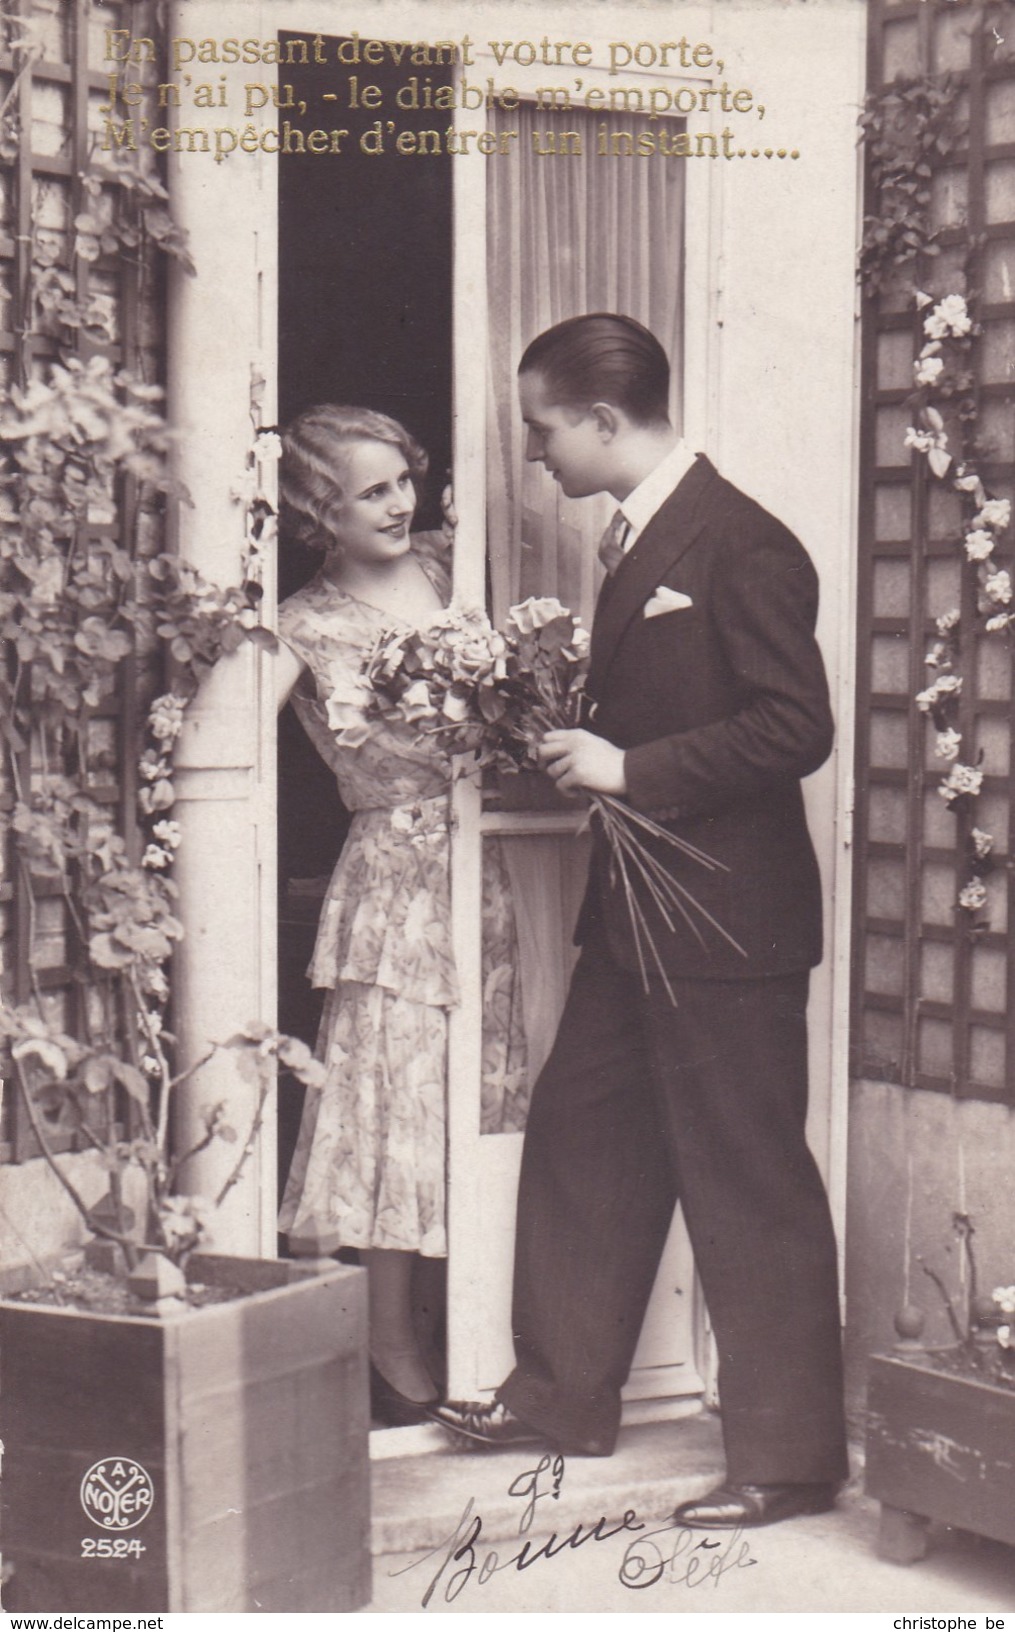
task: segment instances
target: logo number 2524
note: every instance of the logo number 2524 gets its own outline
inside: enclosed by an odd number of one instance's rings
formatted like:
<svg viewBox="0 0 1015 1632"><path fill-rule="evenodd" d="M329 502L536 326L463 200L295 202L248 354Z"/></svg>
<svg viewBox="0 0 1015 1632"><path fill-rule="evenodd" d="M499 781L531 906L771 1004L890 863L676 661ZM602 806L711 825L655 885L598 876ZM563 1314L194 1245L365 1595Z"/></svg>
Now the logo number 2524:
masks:
<svg viewBox="0 0 1015 1632"><path fill-rule="evenodd" d="M140 1557L146 1550L145 1544L138 1538L119 1537L81 1538L81 1558L119 1558Z"/></svg>

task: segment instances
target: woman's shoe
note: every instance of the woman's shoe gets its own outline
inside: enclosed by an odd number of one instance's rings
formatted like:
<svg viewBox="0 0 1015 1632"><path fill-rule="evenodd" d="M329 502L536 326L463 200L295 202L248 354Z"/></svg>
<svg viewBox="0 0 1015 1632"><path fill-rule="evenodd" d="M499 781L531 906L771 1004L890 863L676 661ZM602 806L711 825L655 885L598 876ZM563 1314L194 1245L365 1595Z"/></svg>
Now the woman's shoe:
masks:
<svg viewBox="0 0 1015 1632"><path fill-rule="evenodd" d="M436 1398L427 1402L416 1401L402 1394L390 1385L371 1360L370 1365L370 1398L372 1418L388 1426L399 1427L418 1425L433 1420L433 1412L438 1402Z"/></svg>

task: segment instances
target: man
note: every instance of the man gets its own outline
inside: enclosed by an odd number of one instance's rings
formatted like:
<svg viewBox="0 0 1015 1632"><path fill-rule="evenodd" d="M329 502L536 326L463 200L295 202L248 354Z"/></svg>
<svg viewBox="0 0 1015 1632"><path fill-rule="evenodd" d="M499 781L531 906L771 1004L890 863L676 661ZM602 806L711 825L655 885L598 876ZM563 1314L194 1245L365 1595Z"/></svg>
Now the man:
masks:
<svg viewBox="0 0 1015 1632"><path fill-rule="evenodd" d="M704 871L658 840L658 857L738 945L704 926L705 948L681 919L668 929L647 895L641 902L667 981L649 965L646 991L625 892L599 834L576 934L581 952L553 1050L535 1088L525 1138L518 1207L513 1314L517 1364L492 1405L450 1401L436 1413L455 1432L489 1445L539 1437L572 1454L610 1454L618 1429L621 1397L676 1200L680 1199L715 1333L727 1473L721 1488L676 1510L679 1522L709 1529L753 1525L830 1508L846 1471L835 1245L824 1188L804 1136L807 1088L806 1006L809 969L821 959L821 891L799 783L828 757L833 731L823 666L814 637L818 579L798 540L679 440L668 418L669 362L654 336L628 317L595 313L565 321L535 339L520 361L519 386L529 461L541 461L569 498L609 491L621 506L600 548L608 569L592 626L588 729L549 732L540 754L562 790L617 795L694 843L729 870Z"/></svg>

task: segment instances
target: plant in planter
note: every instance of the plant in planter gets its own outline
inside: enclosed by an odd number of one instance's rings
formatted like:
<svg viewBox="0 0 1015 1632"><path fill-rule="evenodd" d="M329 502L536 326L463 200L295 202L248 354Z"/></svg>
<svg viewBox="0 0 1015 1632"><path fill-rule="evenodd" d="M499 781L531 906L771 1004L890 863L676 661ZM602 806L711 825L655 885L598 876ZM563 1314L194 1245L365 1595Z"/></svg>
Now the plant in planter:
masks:
<svg viewBox="0 0 1015 1632"><path fill-rule="evenodd" d="M1015 1545L1015 1520L1010 1499L1012 1467L1015 1463L1015 1346L1012 1325L1015 1308L1015 1287L999 1287L986 1297L978 1294L972 1223L966 1214L955 1214L955 1225L965 1257L967 1294L965 1312L960 1316L939 1275L927 1269L943 1297L955 1341L946 1346L927 1347L923 1345L924 1313L909 1303L896 1316L897 1341L892 1356L872 1356L869 1373L866 1490L881 1502L879 1553L892 1561L909 1563L925 1556L930 1521L947 1524Z"/></svg>
<svg viewBox="0 0 1015 1632"><path fill-rule="evenodd" d="M273 514L265 488L277 437L256 436L243 495L247 549L244 583L219 589L160 546L166 504L184 500L169 472L170 436L146 354L122 344L109 298L89 282L92 263L133 267L143 284L159 252L189 263L157 177L135 158L118 155L75 179L81 203L69 240L34 222L21 317L36 349L24 348L20 377L0 394L0 640L0 834L18 894L28 987L0 1008L4 1073L38 1149L124 1285L62 1271L48 1289L0 1304L0 1438L4 1441L3 1524L6 1608L56 1610L331 1610L359 1607L369 1594L365 1311L362 1273L333 1263L297 1265L202 1254L214 1215L257 1142L277 1063L312 1087L320 1072L305 1045L260 1025L209 1043L208 1054L228 1049L251 1082L250 1119L240 1130L212 1103L190 1148L173 1148L172 1098L205 1062L176 1069L170 1025L170 958L182 935L171 872L182 830L173 818L173 747L203 677L224 652L273 638L259 626L256 558ZM236 1161L215 1195L184 1194L188 1161L216 1140L236 1144ZM61 1149L89 1150L108 1178L108 1194L91 1206ZM58 1003L42 945L57 915L68 999Z"/></svg>

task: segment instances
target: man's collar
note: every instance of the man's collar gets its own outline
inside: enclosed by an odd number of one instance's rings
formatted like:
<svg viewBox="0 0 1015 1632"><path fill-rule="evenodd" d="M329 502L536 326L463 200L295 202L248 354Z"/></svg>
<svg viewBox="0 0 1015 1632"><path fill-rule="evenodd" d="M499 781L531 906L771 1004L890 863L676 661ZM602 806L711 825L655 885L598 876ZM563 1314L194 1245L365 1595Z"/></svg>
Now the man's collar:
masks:
<svg viewBox="0 0 1015 1632"><path fill-rule="evenodd" d="M630 547L694 463L696 456L683 439L678 439L674 446L642 481L618 506L631 527L626 547Z"/></svg>

